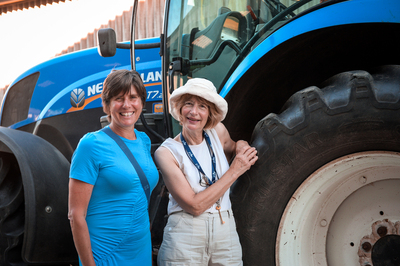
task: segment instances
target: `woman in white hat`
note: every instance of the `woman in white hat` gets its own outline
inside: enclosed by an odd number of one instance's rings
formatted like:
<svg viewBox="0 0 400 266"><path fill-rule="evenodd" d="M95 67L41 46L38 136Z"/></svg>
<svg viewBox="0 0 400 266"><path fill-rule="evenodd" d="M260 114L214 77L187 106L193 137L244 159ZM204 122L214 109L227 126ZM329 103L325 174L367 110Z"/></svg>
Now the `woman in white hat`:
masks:
<svg viewBox="0 0 400 266"><path fill-rule="evenodd" d="M227 102L216 92L216 88L210 81L200 78L189 79L185 85L175 90L170 97L170 113L182 126L182 132L173 139L169 138L155 151L155 159L162 173L166 185L170 193L168 208L168 222L164 230L163 242L160 248L158 256L158 265L242 265L242 252L231 207L229 196L229 189L235 180L250 168L258 159L256 150L245 141L233 142L225 126L220 122L225 118L227 111ZM227 162L234 158L231 165Z"/></svg>

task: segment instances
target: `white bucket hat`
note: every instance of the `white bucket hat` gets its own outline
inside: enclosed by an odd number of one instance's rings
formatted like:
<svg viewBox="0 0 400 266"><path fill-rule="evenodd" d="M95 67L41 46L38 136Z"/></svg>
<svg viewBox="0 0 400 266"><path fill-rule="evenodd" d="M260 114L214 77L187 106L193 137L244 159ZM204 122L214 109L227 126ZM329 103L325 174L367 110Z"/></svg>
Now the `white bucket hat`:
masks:
<svg viewBox="0 0 400 266"><path fill-rule="evenodd" d="M179 122L179 111L176 107L176 102L181 96L185 94L189 94L197 96L202 98L212 103L214 103L220 116L219 117L219 122L223 120L227 113L228 109L228 105L225 99L218 94L216 89L212 82L208 80L201 78L193 78L188 80L186 84L174 90L170 97L170 104L169 109L171 115Z"/></svg>

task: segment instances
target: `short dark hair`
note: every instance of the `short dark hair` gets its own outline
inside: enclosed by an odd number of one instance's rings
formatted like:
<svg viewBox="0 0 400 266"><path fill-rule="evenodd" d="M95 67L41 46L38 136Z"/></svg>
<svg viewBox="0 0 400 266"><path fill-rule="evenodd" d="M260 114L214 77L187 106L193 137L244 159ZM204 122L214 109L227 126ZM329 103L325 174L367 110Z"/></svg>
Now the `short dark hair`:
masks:
<svg viewBox="0 0 400 266"><path fill-rule="evenodd" d="M143 82L138 72L134 70L127 70L123 69L121 70L114 70L108 75L103 84L103 88L101 96L102 100L103 107L103 111L108 115L108 119L111 123L111 116L109 111L109 107L111 99L123 93L124 95L131 92L131 86L134 86L142 102L142 105L144 105L146 100L146 90L144 86Z"/></svg>

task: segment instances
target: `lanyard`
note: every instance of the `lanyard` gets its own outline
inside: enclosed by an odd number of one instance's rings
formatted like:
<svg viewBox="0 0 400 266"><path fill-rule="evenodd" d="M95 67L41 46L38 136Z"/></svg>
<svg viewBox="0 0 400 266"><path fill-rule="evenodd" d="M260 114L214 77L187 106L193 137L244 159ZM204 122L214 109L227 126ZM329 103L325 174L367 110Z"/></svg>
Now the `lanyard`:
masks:
<svg viewBox="0 0 400 266"><path fill-rule="evenodd" d="M188 157L200 173L203 174L203 177L206 178L207 185L211 185L216 182L219 178L217 173L216 170L216 161L214 153L212 147L210 139L208 135L204 130L203 132L203 136L205 137L208 148L210 153L212 165L212 180L209 179L202 169L199 163L194 155L191 150L184 137L182 133L181 133L180 137L186 153Z"/></svg>

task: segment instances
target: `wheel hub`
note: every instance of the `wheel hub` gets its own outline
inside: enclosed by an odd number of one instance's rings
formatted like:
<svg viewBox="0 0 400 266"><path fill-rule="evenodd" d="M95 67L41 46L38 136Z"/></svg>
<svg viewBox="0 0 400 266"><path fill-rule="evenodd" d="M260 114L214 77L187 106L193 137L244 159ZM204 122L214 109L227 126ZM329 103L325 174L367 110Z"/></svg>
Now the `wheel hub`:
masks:
<svg viewBox="0 0 400 266"><path fill-rule="evenodd" d="M326 164L306 179L293 195L282 216L277 237L276 254L276 266L352 266L356 265L367 266L393 265L400 266L398 252L400 244L400 210L398 206L400 199L400 154L396 153L375 151L354 154L340 158Z"/></svg>
<svg viewBox="0 0 400 266"><path fill-rule="evenodd" d="M360 242L360 246L358 250L359 261L361 266L400 266L400 221L395 222L395 223L387 219L383 219L385 220L374 222L371 227L371 234L363 237Z"/></svg>

